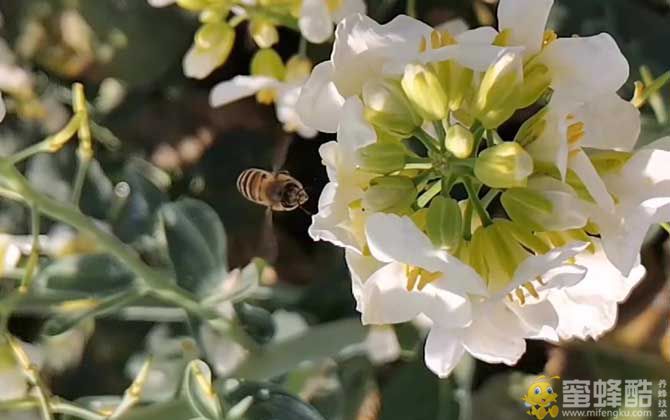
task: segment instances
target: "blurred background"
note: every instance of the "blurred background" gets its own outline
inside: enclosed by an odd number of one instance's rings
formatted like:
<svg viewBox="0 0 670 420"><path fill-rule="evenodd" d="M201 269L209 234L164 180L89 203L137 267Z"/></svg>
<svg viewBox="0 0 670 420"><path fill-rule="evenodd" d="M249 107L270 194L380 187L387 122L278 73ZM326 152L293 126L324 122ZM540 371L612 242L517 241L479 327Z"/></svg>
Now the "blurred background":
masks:
<svg viewBox="0 0 670 420"><path fill-rule="evenodd" d="M264 209L241 198L234 184L239 172L250 167L271 169L275 146L284 135L271 107L260 105L251 98L215 110L208 105L208 94L215 84L239 74L248 74L250 58L257 49L243 24L238 27L238 40L227 63L203 81L188 79L182 73L181 61L198 26L197 16L176 7L152 8L143 0L1 0L2 34L7 43L0 50L0 84L10 112L0 127L0 154L10 154L60 129L69 117L69 86L75 81L83 82L98 126L95 156L100 165L91 168L82 197L84 212L110 223L115 234L139 249L153 246L144 237L152 233L153 215L162 203L186 196L205 201L218 212L227 233L229 267L245 266L255 254L262 232ZM420 355L421 342L414 325L395 328L403 352L398 360L380 366L363 357L341 358L302 375L320 379L307 387L305 378L284 378L277 383L309 402L328 420L405 420L450 419L469 408L474 419L526 419L521 400L528 380L541 372L577 379L670 378L670 288L667 270L667 234L658 229L650 233L642 257L649 274L620 310L618 327L599 342L574 342L557 346L529 341L529 350L515 368L469 361L451 379L439 380L426 369ZM274 272L262 278L265 285L275 286L276 293L256 304L270 311L280 309L299 313L310 326L357 316L342 251L326 243L314 243L306 234L310 216L299 211L274 214L280 252ZM631 64L631 80L622 93L628 99L643 66L655 77L670 69L670 0L557 0L549 26L562 36L608 31L615 37ZM99 319L78 360L47 377L54 393L72 400L91 395L120 395L128 385L127 365L132 356L145 351L146 336L155 326L154 322ZM333 136L322 135L310 140L294 137L284 168L303 183L312 198L305 207L313 213L326 177L317 148ZM433 25L458 17L472 26L495 24L495 0L419 0L418 17ZM58 155L37 156L24 167L33 184L56 197L69 197L75 168L74 145ZM666 104L668 88L644 110L642 144L670 134ZM0 200L0 232L19 235L29 233L30 215L22 206ZM27 341L35 340L45 319L40 313L28 309L11 318L10 331ZM368 0L369 14L382 23L405 11L403 0ZM276 49L286 59L298 51L299 34L283 29ZM330 45L308 45L307 54L316 63L328 57ZM11 72L12 65L24 69L31 78L18 88Z"/></svg>

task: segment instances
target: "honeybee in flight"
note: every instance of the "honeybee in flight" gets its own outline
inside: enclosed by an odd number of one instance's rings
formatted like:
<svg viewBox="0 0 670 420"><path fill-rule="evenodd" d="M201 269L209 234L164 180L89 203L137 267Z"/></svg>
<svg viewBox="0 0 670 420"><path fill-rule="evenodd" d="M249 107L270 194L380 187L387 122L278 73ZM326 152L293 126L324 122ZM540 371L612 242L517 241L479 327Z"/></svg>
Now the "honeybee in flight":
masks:
<svg viewBox="0 0 670 420"><path fill-rule="evenodd" d="M245 169L237 178L237 188L243 197L252 202L266 207L264 232L261 247L263 256L270 261L275 261L278 250L277 240L273 230L273 211L291 211L301 207L307 202L309 197L301 183L287 172L279 170L284 164L291 141L290 137L285 137L281 139L276 152L272 172L256 168Z"/></svg>

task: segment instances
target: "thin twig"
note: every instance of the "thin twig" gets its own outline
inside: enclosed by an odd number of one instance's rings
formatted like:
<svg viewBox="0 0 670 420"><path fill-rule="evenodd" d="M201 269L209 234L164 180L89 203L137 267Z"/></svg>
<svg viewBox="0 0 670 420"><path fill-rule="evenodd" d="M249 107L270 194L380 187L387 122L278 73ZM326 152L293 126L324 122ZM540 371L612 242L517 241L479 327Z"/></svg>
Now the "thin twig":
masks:
<svg viewBox="0 0 670 420"><path fill-rule="evenodd" d="M35 389L41 415L44 420L53 420L53 418L49 402L49 394L40 377L37 366L32 362L22 347L13 336L9 334L5 334L5 337L11 348L17 361L21 367L25 377Z"/></svg>

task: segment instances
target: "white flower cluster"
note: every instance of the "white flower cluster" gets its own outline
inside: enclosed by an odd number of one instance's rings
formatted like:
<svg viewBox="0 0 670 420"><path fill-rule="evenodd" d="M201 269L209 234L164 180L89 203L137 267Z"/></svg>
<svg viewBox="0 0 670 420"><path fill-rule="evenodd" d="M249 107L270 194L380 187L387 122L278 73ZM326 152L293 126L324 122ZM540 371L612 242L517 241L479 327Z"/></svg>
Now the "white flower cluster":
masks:
<svg viewBox="0 0 670 420"><path fill-rule="evenodd" d="M319 131L337 134L337 140L324 144L320 151L330 181L320 196L319 207L309 231L312 237L345 248L358 310L365 324L396 324L422 318L431 321L424 354L428 367L440 376L448 376L466 351L485 362L513 364L525 353L526 339L548 340L597 338L615 324L617 307L645 274L638 254L649 226L670 219L670 140L664 139L634 152L640 129L639 110L616 94L629 77L629 64L610 35L562 38L545 28L553 0L501 0L498 11L499 28L484 27L459 33L436 29L407 16L399 16L384 26L361 14L349 16L338 24L331 59L315 66L295 105L301 122ZM497 130L522 109L534 115L522 124L514 139L503 139Z"/></svg>

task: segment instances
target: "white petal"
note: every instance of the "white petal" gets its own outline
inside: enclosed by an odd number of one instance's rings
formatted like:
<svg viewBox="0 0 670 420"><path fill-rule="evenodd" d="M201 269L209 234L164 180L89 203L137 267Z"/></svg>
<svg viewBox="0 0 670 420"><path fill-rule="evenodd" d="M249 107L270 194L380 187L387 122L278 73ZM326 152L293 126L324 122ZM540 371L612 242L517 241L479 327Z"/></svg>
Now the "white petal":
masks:
<svg viewBox="0 0 670 420"><path fill-rule="evenodd" d="M559 317L553 305L547 301L543 301L535 303L522 306L511 302L508 306L519 318L526 331L525 337L533 339L540 339L554 342L558 341L558 336L556 332L559 322Z"/></svg>
<svg viewBox="0 0 670 420"><path fill-rule="evenodd" d="M175 0L148 0L149 5L153 7L165 7L175 3L177 1Z"/></svg>
<svg viewBox="0 0 670 420"><path fill-rule="evenodd" d="M365 345L368 356L374 365L379 365L394 362L399 358L402 351L396 335L395 331L392 327L382 326L377 327L371 327L365 341Z"/></svg>
<svg viewBox="0 0 670 420"><path fill-rule="evenodd" d="M360 254L350 249L346 249L345 254L346 262L349 269L352 281L352 292L357 304L356 308L359 312L363 312L363 306L364 302L363 295L363 291L364 285L368 278L383 266L383 264L371 257Z"/></svg>
<svg viewBox="0 0 670 420"><path fill-rule="evenodd" d="M407 290L406 278L403 264L391 263L376 271L366 282L363 288L362 323L367 324L380 325L406 322L412 320L422 312L424 300L421 293Z"/></svg>
<svg viewBox="0 0 670 420"><path fill-rule="evenodd" d="M661 199L651 199L643 202L640 206L629 211L622 215L618 214L614 215L602 214L595 218L601 233L603 247L609 259L624 275L628 275L635 266L637 256L643 244L646 235L651 225L670 220L670 197Z"/></svg>
<svg viewBox="0 0 670 420"><path fill-rule="evenodd" d="M440 48L428 50L424 53L420 55L419 59L424 63L439 62L449 60L453 60L465 67L480 72L485 71L502 57L506 54L519 54L523 51L518 48L501 47L492 45L480 44L456 44ZM386 67L384 73L393 74L394 67Z"/></svg>
<svg viewBox="0 0 670 420"><path fill-rule="evenodd" d="M435 249L430 240L414 223L410 218L387 214L377 213L369 216L366 228L366 234L371 254L377 259L384 262L392 262L397 261L434 271L438 271L441 266L435 266L435 262L431 261L436 255Z"/></svg>
<svg viewBox="0 0 670 420"><path fill-rule="evenodd" d="M554 102L552 99L551 109L546 117L546 125L541 135L536 140L526 147L526 149L536 162L548 164L555 166L558 170L562 179L566 178L569 149L567 141L567 124L562 111L553 106Z"/></svg>
<svg viewBox="0 0 670 420"><path fill-rule="evenodd" d="M182 63L183 71L185 76L198 79L204 79L218 67L221 65L220 52L215 49L202 50L192 45L184 57Z"/></svg>
<svg viewBox="0 0 670 420"><path fill-rule="evenodd" d="M635 257L634 267L628 276L624 276L606 257L597 240L594 239L597 249L595 253L583 253L576 257L577 263L588 267L588 274L583 280L573 286L560 291L554 291L549 294L549 300L557 310L559 317L558 333L563 339L575 338L584 339L591 338L596 339L615 326L616 320L618 303L626 299L633 287L637 285L645 275L645 269L640 263L639 254Z"/></svg>
<svg viewBox="0 0 670 420"><path fill-rule="evenodd" d="M301 86L296 86L281 84L278 90L278 96L275 103L277 118L284 126L285 131L290 132L297 132L302 138L313 138L318 134L317 130L311 128L304 125L297 112L296 108L296 104L300 94Z"/></svg>
<svg viewBox="0 0 670 420"><path fill-rule="evenodd" d="M540 60L550 68L552 76L551 86L555 91L555 95L582 102L602 94L615 92L627 81L629 74L629 65L615 41L609 34L603 33L595 36L580 38L561 38L551 43L543 50Z"/></svg>
<svg viewBox="0 0 670 420"><path fill-rule="evenodd" d="M231 103L243 98L251 96L263 89L276 87L279 82L273 78L248 76L237 76L232 79L220 83L214 86L209 97L210 106L217 107Z"/></svg>
<svg viewBox="0 0 670 420"><path fill-rule="evenodd" d="M364 241L362 231L359 238L356 231L350 227L350 222L348 204L360 198L362 191L358 191L349 187L341 185L335 182L331 182L326 185L319 199L319 210L317 214L312 217L312 223L309 228L308 232L311 238L316 241L322 240L330 242L337 246L344 247L355 251L361 254Z"/></svg>
<svg viewBox="0 0 670 420"><path fill-rule="evenodd" d="M441 24L435 27L435 30L442 32L447 32L453 36L458 36L464 33L469 30L469 26L466 21L460 18L456 18L444 22Z"/></svg>
<svg viewBox="0 0 670 420"><path fill-rule="evenodd" d="M340 94L332 81L334 69L330 60L317 65L313 70L309 78L303 87L299 98L296 105L296 108L301 119L306 125L320 131L330 133L336 132L340 116L340 111L344 103L344 99Z"/></svg>
<svg viewBox="0 0 670 420"><path fill-rule="evenodd" d="M359 14L365 15L367 11L367 6L363 0L343 0L341 6L336 10L332 12L331 18L334 23L339 23L343 19L351 15L361 13Z"/></svg>
<svg viewBox="0 0 670 420"><path fill-rule="evenodd" d="M428 238L414 223L410 218L390 214L376 213L368 218L366 226L366 237L371 254L378 260L386 262L398 261L413 266L422 268L431 272L441 272L445 276L426 286L425 290L431 290L435 288L449 291L461 295L468 293L484 296L487 294L484 282L470 266L443 251L436 250ZM460 296L453 299L459 300Z"/></svg>
<svg viewBox="0 0 670 420"><path fill-rule="evenodd" d="M348 17L341 21L336 30L336 38L331 59L336 70L334 80L340 93L346 97L359 94L366 81L381 74L384 64L390 61L399 62L405 64L415 59L419 53L420 40L424 37L430 35L433 28L415 19L401 15L384 25L380 25L369 17L359 14Z"/></svg>
<svg viewBox="0 0 670 420"><path fill-rule="evenodd" d="M544 176L530 178L528 182L528 188L539 192L543 197L551 202L552 206L552 210L549 214L537 216L541 223L547 231L560 231L585 227L588 221L588 209L570 186L554 178Z"/></svg>
<svg viewBox="0 0 670 420"><path fill-rule="evenodd" d="M585 123L585 134L580 143L585 147L609 150L630 151L634 148L639 136L641 128L640 112L634 105L618 96L615 92L611 92L600 96L590 101L572 113L577 121Z"/></svg>
<svg viewBox="0 0 670 420"><path fill-rule="evenodd" d="M523 330L516 315L503 304L498 304L485 309L485 313L476 319L473 323L465 332L463 339L466 350L476 358L489 363L504 363L513 366L525 352L526 344L523 335Z"/></svg>
<svg viewBox="0 0 670 420"><path fill-rule="evenodd" d="M670 161L670 151L645 147L634 154L622 169L620 173L613 176L605 176L605 182L612 193L619 198L620 202L627 202L635 204L656 197L670 197Z"/></svg>
<svg viewBox="0 0 670 420"><path fill-rule="evenodd" d="M425 347L425 362L428 368L437 375L442 378L447 377L457 365L461 359L465 350L461 339L456 330L452 330L438 327L434 327L430 331L428 335Z"/></svg>
<svg viewBox="0 0 670 420"><path fill-rule="evenodd" d="M456 35L457 42L462 44L477 45L475 44L491 45L494 41L498 33L494 28L486 26L488 27L481 27L470 30L464 31L461 33ZM450 31L453 35L455 34Z"/></svg>
<svg viewBox="0 0 670 420"><path fill-rule="evenodd" d="M540 277L552 269L564 264L568 260L586 249L589 245L584 242L575 242L565 246L553 249L545 254L528 256L518 267L511 282L504 290L499 293L499 296L503 296L523 285L525 283Z"/></svg>
<svg viewBox="0 0 670 420"><path fill-rule="evenodd" d="M539 52L542 46L545 28L550 11L553 4L553 0L501 0L498 9L498 14L499 28L501 32L506 29L510 29L510 45L518 45L526 47L526 55L531 55Z"/></svg>
<svg viewBox="0 0 670 420"><path fill-rule="evenodd" d="M331 141L321 145L319 148L319 153L321 157L323 166L326 166L327 176L328 174L329 181L337 181L337 169L339 162L339 144L335 141Z"/></svg>
<svg viewBox="0 0 670 420"><path fill-rule="evenodd" d="M578 150L571 153L568 163L568 167L574 171L586 188L591 196L600 207L605 211L610 213L614 211L614 201L602 179L595 169L592 163L586 154L582 150Z"/></svg>
<svg viewBox="0 0 670 420"><path fill-rule="evenodd" d="M364 107L361 101L356 95L347 99L342 108L341 117L337 132L338 143L341 149L343 164L347 165L353 169L356 165L357 155L357 151L361 148L376 142L377 138L375 130L365 118L364 111Z"/></svg>
<svg viewBox="0 0 670 420"><path fill-rule="evenodd" d="M322 43L328 40L331 36L333 32L333 27L329 10L325 0L303 0L300 16L298 23L302 35L309 41L313 43Z"/></svg>

